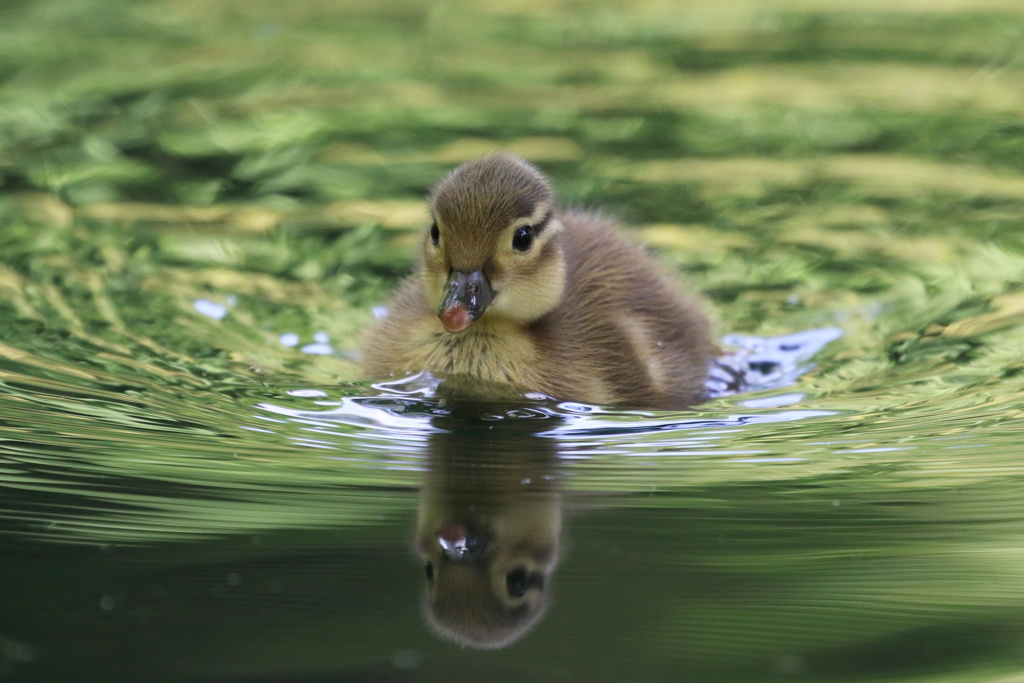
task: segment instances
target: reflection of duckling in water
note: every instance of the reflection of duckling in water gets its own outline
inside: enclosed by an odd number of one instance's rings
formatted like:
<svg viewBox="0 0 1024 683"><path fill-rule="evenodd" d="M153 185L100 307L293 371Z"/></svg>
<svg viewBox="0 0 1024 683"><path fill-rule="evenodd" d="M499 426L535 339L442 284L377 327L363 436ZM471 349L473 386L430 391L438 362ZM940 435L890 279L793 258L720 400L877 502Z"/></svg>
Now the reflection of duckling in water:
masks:
<svg viewBox="0 0 1024 683"><path fill-rule="evenodd" d="M463 426L456 431L431 436L431 467L422 490L417 523L416 548L424 562L427 588L426 619L436 633L467 647L501 648L518 639L538 622L548 603L551 573L557 561L561 523L560 497L554 475L555 461L552 440L530 434L512 433L506 429L491 430L494 423L483 422L476 427Z"/></svg>
<svg viewBox="0 0 1024 683"><path fill-rule="evenodd" d="M389 315L372 331L364 350L364 370L371 377L398 376L426 370L443 378L446 392L475 397L536 391L558 398L600 404L670 408L690 405L700 400L714 351L705 317L696 301L680 292L643 251L616 231L614 221L590 213L557 210L545 175L512 154L496 154L461 166L435 186L431 196L432 225L425 236L417 274L405 282L389 306Z"/></svg>

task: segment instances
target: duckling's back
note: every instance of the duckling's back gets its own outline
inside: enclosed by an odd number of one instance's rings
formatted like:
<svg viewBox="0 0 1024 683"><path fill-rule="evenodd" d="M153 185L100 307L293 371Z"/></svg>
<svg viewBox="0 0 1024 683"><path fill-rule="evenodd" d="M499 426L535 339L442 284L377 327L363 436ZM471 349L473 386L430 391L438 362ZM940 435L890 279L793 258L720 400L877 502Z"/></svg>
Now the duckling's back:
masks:
<svg viewBox="0 0 1024 683"><path fill-rule="evenodd" d="M569 211L559 216L565 228L562 241L567 267L567 286L560 306L533 325L542 373L549 386L536 388L557 397L570 397L591 403L658 408L682 408L701 401L710 362L714 353L707 318L697 300L667 276L642 248L619 233L614 221L595 214Z"/></svg>

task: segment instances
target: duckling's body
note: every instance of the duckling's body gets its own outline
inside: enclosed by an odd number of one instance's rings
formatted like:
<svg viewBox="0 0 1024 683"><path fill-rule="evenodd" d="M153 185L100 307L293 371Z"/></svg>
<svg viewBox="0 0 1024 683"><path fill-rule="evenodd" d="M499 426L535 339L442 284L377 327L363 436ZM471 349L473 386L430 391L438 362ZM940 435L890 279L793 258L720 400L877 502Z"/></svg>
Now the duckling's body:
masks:
<svg viewBox="0 0 1024 683"><path fill-rule="evenodd" d="M445 390L460 396L491 396L534 390L560 399L597 404L664 408L683 407L700 401L713 351L707 321L699 306L665 277L642 249L617 233L614 221L590 213L556 210L544 175L512 155L495 155L461 166L434 189L431 206L435 222L424 241L418 273L404 283L389 306L389 315L372 331L364 351L364 370L370 377L397 376L426 370L444 379Z"/></svg>

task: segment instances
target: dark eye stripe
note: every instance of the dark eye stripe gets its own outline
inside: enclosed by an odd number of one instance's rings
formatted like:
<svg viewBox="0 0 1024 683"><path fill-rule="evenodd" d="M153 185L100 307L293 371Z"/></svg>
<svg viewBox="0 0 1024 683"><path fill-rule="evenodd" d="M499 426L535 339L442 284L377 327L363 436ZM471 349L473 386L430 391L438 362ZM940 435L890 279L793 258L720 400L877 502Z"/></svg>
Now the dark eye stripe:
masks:
<svg viewBox="0 0 1024 683"><path fill-rule="evenodd" d="M533 225L534 231L535 236L539 235L542 231L549 223L553 215L553 209L548 208L548 210L540 221Z"/></svg>

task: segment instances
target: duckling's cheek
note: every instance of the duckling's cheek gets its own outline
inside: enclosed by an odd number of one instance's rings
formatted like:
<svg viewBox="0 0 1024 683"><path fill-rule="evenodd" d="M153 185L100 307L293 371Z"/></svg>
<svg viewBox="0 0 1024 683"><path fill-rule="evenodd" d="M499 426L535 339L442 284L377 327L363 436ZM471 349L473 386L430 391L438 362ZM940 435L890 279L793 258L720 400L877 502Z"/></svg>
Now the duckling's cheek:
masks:
<svg viewBox="0 0 1024 683"><path fill-rule="evenodd" d="M447 288L447 273L442 272L429 269L424 269L421 275L421 285L424 296L427 301L434 302L440 301L443 297Z"/></svg>

